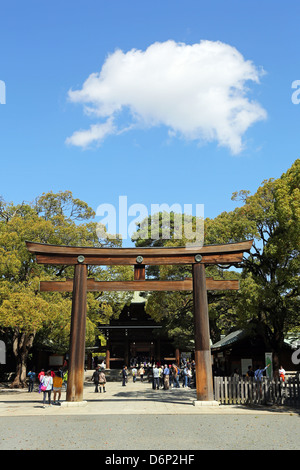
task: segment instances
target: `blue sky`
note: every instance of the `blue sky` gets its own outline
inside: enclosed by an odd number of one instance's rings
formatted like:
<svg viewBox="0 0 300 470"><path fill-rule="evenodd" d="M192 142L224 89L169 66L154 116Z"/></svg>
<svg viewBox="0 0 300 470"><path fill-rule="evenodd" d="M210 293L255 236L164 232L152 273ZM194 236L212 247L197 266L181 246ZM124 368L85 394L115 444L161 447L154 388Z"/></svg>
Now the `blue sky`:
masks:
<svg viewBox="0 0 300 470"><path fill-rule="evenodd" d="M280 177L299 156L300 132L300 106L292 103L292 83L300 78L299 46L300 42L299 23L300 5L298 1L217 0L155 1L104 1L100 0L51 2L11 0L1 2L0 53L0 78L6 85L6 105L0 105L0 121L1 195L5 200L14 202L31 201L44 192L70 190L74 196L85 201L96 210L100 204L110 203L118 207L118 196L127 196L129 206L139 202L150 208L150 204L204 204L206 217L215 217L223 211L233 210L236 203L231 201L231 193L244 188L254 193L264 179ZM246 79L243 84L244 105L255 102L265 118L254 118L241 134L243 146L237 153L216 138L209 139L182 135L186 120L182 111L188 95L191 100L191 114L195 114L194 126L201 113L200 134L208 120L208 132L212 131L222 103L216 99L199 113L193 107L193 96L205 98L210 86L207 80L199 91L191 88L183 73L189 73L184 61L182 75L175 84L171 81L167 99L159 99L161 88L155 93L146 82L153 83L155 64L161 64L162 82L165 87L176 54L179 48L185 61L188 46L198 45L202 41L217 47L220 58L226 49L234 61L233 47L239 52L239 63L244 69L251 60L252 68L260 77L256 80ZM104 84L105 91L109 88L110 98L105 97L107 107L116 106L113 114L103 112L103 103L93 102L93 112L88 114L83 96L84 84L91 74L99 74L110 57L116 58L105 80L96 82L96 90ZM112 119L115 130L87 148L65 142L73 134ZM133 49L141 53L132 53L136 82L121 92L123 64ZM171 48L168 61L151 62L146 51L157 42L158 58L168 40ZM219 89L227 79L232 80L233 63L228 62L228 68L215 67ZM135 99L140 103L147 98L148 91L153 94L153 109L161 108L156 122L148 103L137 111ZM69 90L79 90L80 103L70 99ZM169 105L178 101L183 107L173 110L167 113ZM199 80L207 62L200 62ZM222 133L227 122L222 122L217 130ZM122 51L122 57L117 60L116 50ZM210 67L213 60L210 53L208 60ZM139 74L141 60L145 67ZM123 106L129 98L129 106ZM223 102L228 104L232 97Z"/></svg>

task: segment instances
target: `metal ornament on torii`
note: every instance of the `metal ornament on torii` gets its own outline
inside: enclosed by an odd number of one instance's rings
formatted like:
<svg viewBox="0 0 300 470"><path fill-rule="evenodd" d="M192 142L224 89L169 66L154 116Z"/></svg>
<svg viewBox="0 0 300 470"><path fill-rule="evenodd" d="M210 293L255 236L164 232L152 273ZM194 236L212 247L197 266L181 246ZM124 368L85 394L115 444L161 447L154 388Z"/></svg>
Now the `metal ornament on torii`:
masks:
<svg viewBox="0 0 300 470"><path fill-rule="evenodd" d="M239 288L238 281L232 280L214 280L205 276L205 265L235 265L241 262L244 253L250 251L253 240L236 243L219 245L209 245L201 247L139 248L102 248L63 246L26 242L28 251L36 256L36 263L54 265L71 265L75 267L74 278L64 281L40 281L40 291L72 291L72 303L70 345L70 354L66 400L70 402L81 402L83 398L87 297L87 291L174 291L178 290L193 291L194 328L195 348L195 365L197 401L213 401L213 388L208 309L207 290L235 290ZM87 278L87 271L88 265L134 265L134 281L97 281ZM150 280L145 280L145 265L183 265L192 265L192 278L178 281Z"/></svg>

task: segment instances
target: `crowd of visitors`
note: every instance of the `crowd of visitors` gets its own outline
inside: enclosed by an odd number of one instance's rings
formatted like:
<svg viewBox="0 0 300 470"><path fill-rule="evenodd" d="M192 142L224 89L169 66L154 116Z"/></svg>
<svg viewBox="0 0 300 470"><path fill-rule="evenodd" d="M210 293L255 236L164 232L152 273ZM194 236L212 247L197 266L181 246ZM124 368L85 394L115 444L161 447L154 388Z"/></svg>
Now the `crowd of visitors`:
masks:
<svg viewBox="0 0 300 470"><path fill-rule="evenodd" d="M146 379L152 383L152 388L155 390L162 389L167 390L171 388L180 388L180 382L182 387L191 388L195 388L195 362L181 361L180 366L174 363L170 364L163 364L159 362L153 363L149 362L140 364L133 363L133 364L128 372L127 366L124 365L122 371L122 386L126 386L129 377L132 376L133 383L136 383L138 376L142 382Z"/></svg>
<svg viewBox="0 0 300 470"><path fill-rule="evenodd" d="M122 382L122 386L126 386L131 376L134 384L139 377L141 383L145 380L151 383L154 390L162 389L167 390L174 388L196 388L195 371L195 361L190 361L183 359L178 366L175 362L171 364L156 362L146 361L139 363L133 360L129 369L124 365L121 372ZM27 373L28 381L28 392L34 391L34 384L38 382L38 392L43 394L43 407L45 408L47 402L49 406L56 405L60 405L61 395L63 387L67 390L68 371L66 367L62 367L55 371L42 369L37 375L34 368ZM106 389L105 362L103 361L97 365L91 379L94 383L95 387L94 392L106 393ZM260 381L269 365L266 367L257 366L253 369L250 365L246 374L246 378ZM224 375L223 371L214 364L212 368L213 376L220 376ZM285 377L285 371L281 365L279 373L281 379L284 383ZM232 377L238 378L241 376L237 368L232 374ZM53 391L53 399L51 402L52 393Z"/></svg>
<svg viewBox="0 0 300 470"><path fill-rule="evenodd" d="M170 364L152 363L151 362L140 364L134 364L128 372L124 365L122 373L123 381L123 385L126 385L126 382L131 373L133 382L134 384L139 376L141 381L142 382L147 377L148 382L152 382L152 386L154 390L162 389L167 390L171 388L179 388L180 386L188 388L196 388L195 371L195 361L181 360L180 365L174 363ZM245 377L249 379L252 378L257 381L260 381L265 374L267 369L270 365L263 367L259 365L254 367L250 366L249 367ZM214 364L212 367L212 372L213 376L225 376L224 372L218 365ZM281 365L279 372L280 379L284 382L285 378L285 371ZM237 379L241 377L241 373L235 368L231 376ZM124 373L124 367L126 371Z"/></svg>

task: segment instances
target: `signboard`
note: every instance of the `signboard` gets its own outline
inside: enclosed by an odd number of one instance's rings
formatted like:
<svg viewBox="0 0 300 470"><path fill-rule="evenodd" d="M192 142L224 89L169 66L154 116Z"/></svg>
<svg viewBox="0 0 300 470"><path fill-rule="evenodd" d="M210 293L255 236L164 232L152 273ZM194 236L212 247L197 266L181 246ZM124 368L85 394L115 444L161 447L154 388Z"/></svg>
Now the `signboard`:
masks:
<svg viewBox="0 0 300 470"><path fill-rule="evenodd" d="M272 354L271 352L269 353L265 353L265 366L268 366L270 363L270 365L266 370L266 377L271 378L269 379L273 378L273 371L272 358Z"/></svg>
<svg viewBox="0 0 300 470"><path fill-rule="evenodd" d="M0 364L6 364L6 346L4 342L4 341L1 340L0 343Z"/></svg>
<svg viewBox="0 0 300 470"><path fill-rule="evenodd" d="M53 356L49 356L49 366L62 366L63 364L64 356L60 355L51 355Z"/></svg>
<svg viewBox="0 0 300 470"><path fill-rule="evenodd" d="M252 366L252 359L241 359L241 372L243 376L245 376L248 370L248 367L251 366Z"/></svg>

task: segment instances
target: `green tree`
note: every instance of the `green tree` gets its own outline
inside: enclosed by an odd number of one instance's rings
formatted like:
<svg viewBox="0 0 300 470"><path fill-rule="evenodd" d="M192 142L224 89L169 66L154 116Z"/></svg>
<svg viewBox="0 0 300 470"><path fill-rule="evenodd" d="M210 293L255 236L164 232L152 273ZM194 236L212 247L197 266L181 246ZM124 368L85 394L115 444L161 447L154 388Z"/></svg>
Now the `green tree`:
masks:
<svg viewBox="0 0 300 470"><path fill-rule="evenodd" d="M193 348L194 336L193 301L192 292L154 292L147 296L146 311L155 321L160 322L166 334L172 339L174 346L184 350ZM170 214L160 213L156 216L156 222L159 226L157 231L159 238L154 240L150 238L151 217L146 221L142 222L144 232L138 224L137 234L145 233L145 229L148 225L149 230L147 234L149 238L139 238L136 242L136 246L151 246L155 247L164 246L168 247L173 246L185 246L188 240L183 236L185 232L184 227L184 214L174 214L172 211ZM221 332L232 322L235 316L232 306L234 293L225 291L209 291L208 296L211 337L214 341L218 340ZM192 278L192 273L191 266L181 265L173 265L169 266L160 266L148 267L147 271L147 275L152 278L172 280L188 278ZM240 277L239 272L227 272L216 266L210 266L206 268L206 275L215 279L236 279ZM163 233L166 227L171 229L169 230L170 239L163 239ZM195 233L196 227L196 219L191 217L192 229ZM181 233L181 239L177 236Z"/></svg>
<svg viewBox="0 0 300 470"><path fill-rule="evenodd" d="M279 362L278 354L283 345L284 337L288 332L300 327L299 316L299 298L300 196L300 162L298 158L289 170L277 179L270 179L263 182L254 195L245 190L234 193L232 198L240 204L235 210L222 213L214 219L206 218L204 225L204 241L205 245L237 242L248 239L254 240L250 255L246 255L238 270L225 271L219 267L206 268L207 276L234 278L240 278L240 290L236 292L228 292L208 293L211 334L215 341L219 333L226 333L235 327L249 328L262 337L268 350L272 351L274 356L274 368L278 368ZM172 331L176 331L187 337L192 330L191 297L186 293L153 293L148 300L148 312L160 319L165 319L165 324ZM169 278L188 275L186 268L168 267L161 267L155 274ZM184 240L154 241L141 239L138 244L150 246L155 243L180 245L184 246Z"/></svg>
<svg viewBox="0 0 300 470"><path fill-rule="evenodd" d="M27 240L43 243L63 245L96 246L119 246L121 242L106 239L99 240L96 232L97 224L90 220L95 214L87 204L73 197L70 191L55 193L47 193L36 199L32 204L24 203L16 205L0 200L0 327L5 329L6 336L11 338L12 349L16 359L16 375L12 385L17 387L25 385L27 357L37 334L40 339L59 349L67 348L70 329L71 293L39 293L39 281L45 280L73 278L73 266L48 266L38 265L32 255L28 252L25 242ZM119 309L122 302L126 302L126 296L117 298L117 306L113 305L115 300L113 295L101 301L101 293L88 293L87 344L92 344L95 338L97 322L105 321ZM88 275L97 279L108 275L109 270L90 265Z"/></svg>
<svg viewBox="0 0 300 470"><path fill-rule="evenodd" d="M254 238L252 253L244 259L242 278L236 304L237 324L245 328L251 328L264 339L266 348L273 352L275 370L279 365L279 352L283 345L284 337L289 331L299 327L299 257L300 235L300 161L298 158L289 170L277 179L270 179L263 182L254 195L244 190L233 194L233 200L242 202L242 205L231 212L221 214L215 219L206 222L207 240L216 242L220 240L228 242Z"/></svg>

